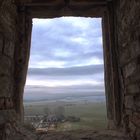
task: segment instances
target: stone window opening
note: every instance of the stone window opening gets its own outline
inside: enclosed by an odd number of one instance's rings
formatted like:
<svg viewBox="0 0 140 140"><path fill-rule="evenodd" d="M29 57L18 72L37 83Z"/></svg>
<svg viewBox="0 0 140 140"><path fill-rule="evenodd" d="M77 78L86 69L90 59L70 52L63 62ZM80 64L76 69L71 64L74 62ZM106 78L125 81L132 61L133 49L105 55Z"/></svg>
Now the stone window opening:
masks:
<svg viewBox="0 0 140 140"><path fill-rule="evenodd" d="M28 2L23 4L17 2L17 4L21 6L19 6L19 13L20 15L19 22L21 29L19 33L19 36L21 36L20 45L20 50L17 49L17 54L15 53L16 60L16 64L19 68L22 67L22 72L19 73L17 68L17 75L16 73L17 78L17 80L19 76L21 80L22 81L18 83L19 85L15 92L20 94L17 94L18 97L15 99L16 107L16 111L19 115L20 120L23 121L23 95L24 87L26 79L29 57L31 39L32 25L32 18L54 18L64 16L70 16L93 17L102 17L103 41L104 62L105 76L105 88L106 94L107 108L108 128L113 129L120 128L122 124L122 116L121 114L123 106L122 102L122 98L119 85L119 76L118 65L116 49L116 45L115 41L116 41L115 35L116 31L114 29L114 24L115 20L111 1L105 2L106 1L101 1L98 3L97 1L91 5L91 3L87 3L87 5L84 3L74 3L74 5L69 6L69 2L65 5L64 6L62 1L59 6L59 3L52 3L48 5L48 3L42 5L42 1L41 3L32 3ZM18 62L19 56L19 52L21 53L26 52L25 54L26 56L22 55L24 64L24 66L22 62L22 65ZM93 5L97 5L94 7Z"/></svg>
<svg viewBox="0 0 140 140"><path fill-rule="evenodd" d="M29 115L29 114L34 115L35 118L40 113L43 115L43 110L40 112L34 112L35 101L44 99L50 108L49 104L47 101L47 93L50 96L50 93L55 94L59 97L59 94L62 96L62 93L67 95L74 98L79 102L78 106L86 106L90 109L91 104L93 106L93 110L89 110L89 114L91 114L92 118L95 118L94 113L97 106L98 110L103 110L103 112L95 112L95 115L99 115L98 120L98 124L94 119L90 121L93 125L92 129L96 129L94 127L94 123L97 129L106 129L106 104L104 84L104 71L102 35L102 18L78 17L74 17L70 16L68 17L64 17L45 19L33 19L32 41L29 67L28 70L27 80L24 95L26 100L24 109L25 117L26 121ZM80 92L76 94L80 97L78 98L83 98L83 91L85 91L85 95L90 94L85 101L81 100L77 100L76 95L74 95L74 90L70 89L75 87L75 93ZM62 106L65 107L66 113L69 108L66 107L68 99L65 104L59 104L59 100L56 99L58 106ZM31 78L32 76L41 77L33 81ZM85 86L85 89L81 86L81 90L76 84ZM29 106L29 100L34 104ZM42 60L41 57L45 56L47 58ZM90 96L91 97L95 96L91 102ZM86 68L87 72L83 71L84 68ZM48 78L52 76L54 80ZM73 104L71 99L70 103L74 105L76 102ZM86 86L93 89L89 90ZM66 73L68 75L67 78L65 78ZM66 62L65 66L62 62ZM45 108L42 104L42 109ZM88 58L85 57L89 54ZM58 92L58 96L56 93L53 92ZM56 41L58 43L52 43ZM83 59L80 55L83 55ZM72 60L66 60L70 58ZM57 78L55 80L55 74ZM57 88L54 91L53 88ZM60 94L59 89L62 92ZM52 99L50 97L50 103ZM55 104L53 101L53 107ZM29 109L32 112L29 113ZM81 117L83 117L81 111ZM84 129L84 123L82 127ZM75 62L77 58L77 63ZM61 98L62 103L63 98ZM33 112L31 109L33 107ZM32 116L32 121L34 117ZM75 57L75 60L72 58ZM45 75L46 79L44 80ZM44 40L41 38L45 38ZM84 76L81 75L84 74Z"/></svg>
<svg viewBox="0 0 140 140"><path fill-rule="evenodd" d="M113 129L116 131L123 131L123 135L128 136L132 139L140 139L139 124L139 90L140 92L139 83L140 79L139 66L140 47L139 34L139 25L140 1L136 0L130 1L126 0L120 1L122 0L0 0L0 76L1 74L0 83L0 138L4 139L21 139L20 135L25 136L27 133L20 129L24 117L23 96L27 73L30 53L32 26L32 18L54 18L64 16L98 17L102 17L104 59L105 81L107 111L108 129Z"/></svg>

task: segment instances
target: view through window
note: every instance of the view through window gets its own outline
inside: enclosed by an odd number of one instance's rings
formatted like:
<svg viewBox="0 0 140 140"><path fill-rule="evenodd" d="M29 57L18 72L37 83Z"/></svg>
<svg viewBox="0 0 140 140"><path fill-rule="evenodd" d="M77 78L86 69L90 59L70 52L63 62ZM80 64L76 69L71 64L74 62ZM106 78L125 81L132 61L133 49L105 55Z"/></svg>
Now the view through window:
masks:
<svg viewBox="0 0 140 140"><path fill-rule="evenodd" d="M68 17L59 17L61 18L45 19L33 19L33 26L31 48L31 52L28 72L24 96L25 119L25 123L29 123L36 129L43 128L47 131L62 131L84 129L106 129L106 107L105 100L104 77L103 50L102 35L101 18Z"/></svg>

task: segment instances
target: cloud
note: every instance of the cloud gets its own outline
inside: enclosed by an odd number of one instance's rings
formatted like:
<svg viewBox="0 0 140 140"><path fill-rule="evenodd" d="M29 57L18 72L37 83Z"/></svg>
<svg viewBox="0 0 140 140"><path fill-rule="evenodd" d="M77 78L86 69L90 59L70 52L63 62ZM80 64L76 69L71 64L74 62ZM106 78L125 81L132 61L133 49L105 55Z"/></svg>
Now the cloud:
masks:
<svg viewBox="0 0 140 140"><path fill-rule="evenodd" d="M28 67L35 67L39 66L40 67L44 67L44 64L40 62L44 60L46 64L49 61L56 62L58 63L60 67L68 67L75 66L78 64L82 63L83 66L85 64L88 65L92 64L87 62L94 60L92 58L96 59L99 59L99 61L102 61L102 36L101 23L101 19L99 18L94 18L70 17L60 17L62 18L46 19L47 20L41 19L34 19L33 22L32 44L32 48L31 50L32 54L30 60L30 66ZM53 65L46 65L46 67L55 67L55 65L51 64ZM92 52L92 56L90 55Z"/></svg>
<svg viewBox="0 0 140 140"><path fill-rule="evenodd" d="M29 94L33 95L31 97L33 99L34 95L41 98L46 97L45 93L49 94L66 93L73 94L87 93L89 92L94 94L98 93L99 94L104 94L104 77L103 54L102 32L101 23L101 18L95 18L73 17L60 17L62 18L44 19L33 19L33 27L31 47L31 53L27 78L25 90L25 99Z"/></svg>
<svg viewBox="0 0 140 140"><path fill-rule="evenodd" d="M29 75L40 76L38 75L49 76L72 76L83 75L81 76L86 75L92 75L100 73L103 73L103 65L90 65L88 66L73 67L63 68L29 68L28 73Z"/></svg>
<svg viewBox="0 0 140 140"><path fill-rule="evenodd" d="M27 92L30 93L39 93L37 92L42 93L40 92L51 94L55 94L59 93L63 94L66 93L67 90L67 93L76 93L74 94L81 92L93 92L93 90L95 94L98 92L103 93L104 91L104 85L91 85L87 84L89 85L81 84L83 85L68 86L64 86L52 87L46 86L30 85L26 86L25 91L26 89L26 94Z"/></svg>

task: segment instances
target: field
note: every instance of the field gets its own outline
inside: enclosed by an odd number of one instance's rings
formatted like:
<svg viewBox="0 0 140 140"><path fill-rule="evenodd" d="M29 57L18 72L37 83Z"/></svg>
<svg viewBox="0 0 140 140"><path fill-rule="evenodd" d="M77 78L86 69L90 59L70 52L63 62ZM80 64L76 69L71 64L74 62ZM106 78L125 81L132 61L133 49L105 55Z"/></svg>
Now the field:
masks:
<svg viewBox="0 0 140 140"><path fill-rule="evenodd" d="M81 118L79 122L66 122L58 124L57 132L58 131L76 130L80 129L91 130L97 129L96 130L106 129L107 124L106 113L106 106L104 102L95 103L93 102L69 102L71 103L65 102L57 102L59 101L53 102L49 102L42 101L38 102L33 102L25 103L25 107L24 105L25 110L25 114L26 116L35 115L44 115L44 110L46 107L50 109L51 110L59 106L63 106L65 111L64 110L64 115L67 116L73 116Z"/></svg>

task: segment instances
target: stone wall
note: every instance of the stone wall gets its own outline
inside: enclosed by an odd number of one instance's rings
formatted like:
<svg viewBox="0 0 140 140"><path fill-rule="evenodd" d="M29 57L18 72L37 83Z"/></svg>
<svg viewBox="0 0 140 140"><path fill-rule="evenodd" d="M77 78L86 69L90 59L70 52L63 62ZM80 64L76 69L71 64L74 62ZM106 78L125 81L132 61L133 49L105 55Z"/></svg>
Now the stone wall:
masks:
<svg viewBox="0 0 140 140"><path fill-rule="evenodd" d="M8 131L9 129L9 125L12 124L14 125L14 123L17 118L15 110L14 91L14 53L17 35L16 32L16 21L17 17L16 8L14 5L12 5L10 0L0 0L0 138L5 139L6 139L7 135L6 130Z"/></svg>
<svg viewBox="0 0 140 140"><path fill-rule="evenodd" d="M140 1L138 0L120 0L120 2L118 1L114 4L115 8L116 8L114 12L115 12L116 36L116 41L117 39L116 45L118 45L118 49L117 47L118 53L118 61L120 72L120 76L121 92L123 100L123 112L122 110L123 117L122 119L123 125L125 132L129 133L132 139L136 140L140 140Z"/></svg>
<svg viewBox="0 0 140 140"><path fill-rule="evenodd" d="M16 41L16 19L17 15L16 12L15 8L16 9L14 5L11 5L11 1L9 0L0 0L0 115L0 123L7 118L8 120L8 115L7 117L3 116L7 111L9 112L13 112L14 106L14 102L13 98L14 94L13 87L14 89L14 53Z"/></svg>
<svg viewBox="0 0 140 140"><path fill-rule="evenodd" d="M111 66L113 77L109 76L110 87L107 85L110 90L113 94L111 100L110 98L111 105L107 99L108 105L108 109L111 110L108 119L112 120L115 125L119 128L123 128L124 132L130 136L134 140L140 140L140 13L140 0L114 0L114 7L112 7L112 3L108 2L109 14L110 20L109 18L108 26L110 33L105 34L110 34L110 38L108 38L110 46L109 45L111 54L107 61L112 61ZM21 135L25 137L24 129L19 130L20 126L17 124L17 120L22 120L23 116L23 95L26 78L30 50L31 32L31 27L32 29L30 14L26 8L27 7L22 6L18 8L14 5L13 0L0 0L0 137L2 140L9 139L11 140L16 138L22 140Z"/></svg>
<svg viewBox="0 0 140 140"><path fill-rule="evenodd" d="M30 41L27 39L30 38L30 34L28 34L28 29L26 28L31 28L31 26L26 23L28 19L25 15L26 14L25 9L18 9L14 3L13 4L13 0L0 0L0 140L16 140L28 139L27 136L30 133L25 134L26 129L25 131L24 129L18 121L22 120L23 112L23 99L23 91L26 78L27 69L29 55Z"/></svg>

